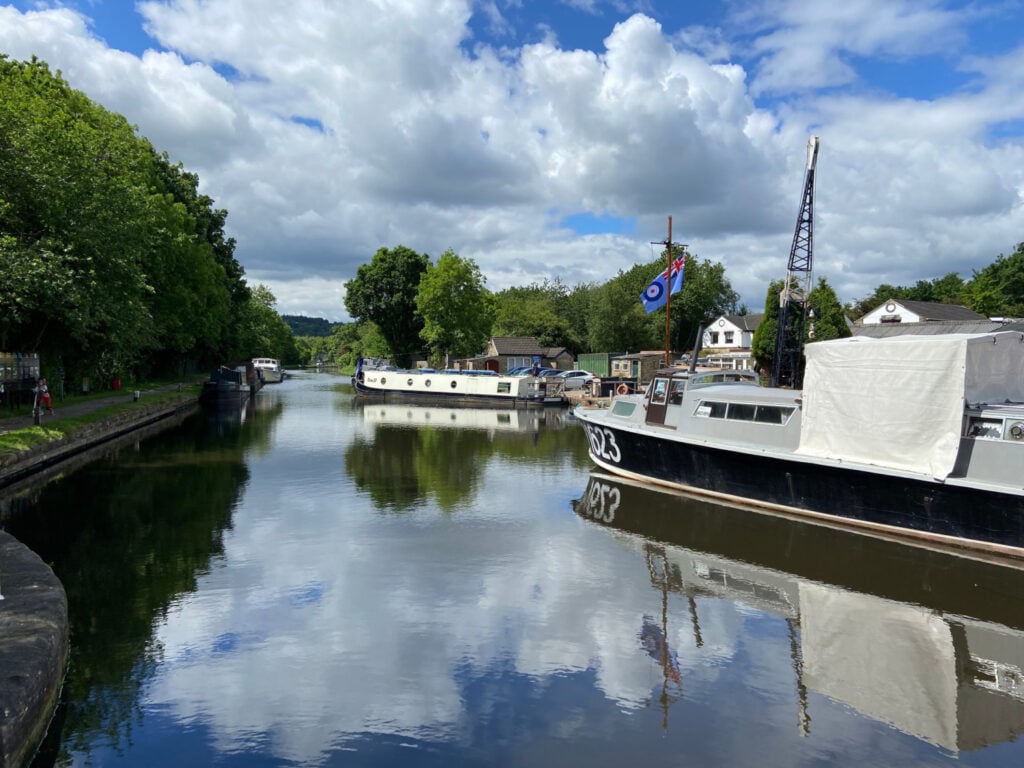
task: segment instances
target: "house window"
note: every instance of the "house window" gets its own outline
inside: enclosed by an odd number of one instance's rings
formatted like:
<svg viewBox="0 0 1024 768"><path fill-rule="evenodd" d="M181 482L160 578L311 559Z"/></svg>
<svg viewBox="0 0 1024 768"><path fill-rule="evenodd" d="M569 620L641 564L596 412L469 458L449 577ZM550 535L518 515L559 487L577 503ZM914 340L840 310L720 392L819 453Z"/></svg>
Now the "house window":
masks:
<svg viewBox="0 0 1024 768"><path fill-rule="evenodd" d="M715 346L719 344L719 332L710 332L711 346Z"/></svg>
<svg viewBox="0 0 1024 768"><path fill-rule="evenodd" d="M725 344L730 345L734 344L734 332L728 331L724 333Z"/></svg>

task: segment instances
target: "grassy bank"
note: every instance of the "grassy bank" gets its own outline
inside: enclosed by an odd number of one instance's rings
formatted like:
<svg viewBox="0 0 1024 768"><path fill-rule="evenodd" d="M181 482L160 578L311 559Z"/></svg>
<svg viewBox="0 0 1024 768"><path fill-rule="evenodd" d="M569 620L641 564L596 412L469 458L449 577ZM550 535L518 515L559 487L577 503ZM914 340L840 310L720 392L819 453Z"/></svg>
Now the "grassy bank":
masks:
<svg viewBox="0 0 1024 768"><path fill-rule="evenodd" d="M201 390L201 382L183 383L179 392L176 385L169 385L165 382L150 385L156 387L174 387L170 389L146 389L141 399L137 402L130 399L127 393L120 393L124 401L111 404L98 404L93 408L81 413L82 407L116 396L109 392L69 397L56 404L57 417L43 416L41 424L13 430L0 435L0 454L10 454L25 451L41 444L71 437L88 426L101 422L129 409L197 399ZM27 408L11 415L31 415L31 408Z"/></svg>

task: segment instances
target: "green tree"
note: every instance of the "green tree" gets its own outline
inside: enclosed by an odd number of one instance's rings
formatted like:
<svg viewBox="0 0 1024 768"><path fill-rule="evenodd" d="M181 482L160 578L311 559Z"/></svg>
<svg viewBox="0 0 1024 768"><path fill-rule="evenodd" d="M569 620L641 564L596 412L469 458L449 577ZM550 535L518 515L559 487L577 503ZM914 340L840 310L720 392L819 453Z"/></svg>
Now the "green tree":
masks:
<svg viewBox="0 0 1024 768"><path fill-rule="evenodd" d="M576 355L584 348L582 338L578 336L569 316L568 290L559 281L551 282L546 281L542 284L532 284L526 287L511 287L495 295L495 317L493 335L500 336L534 337L542 347L564 347Z"/></svg>
<svg viewBox="0 0 1024 768"><path fill-rule="evenodd" d="M765 309L764 316L753 336L751 352L758 370L771 371L774 359L776 342L778 334L780 312L779 297L785 286L785 280L775 280L769 284L765 301Z"/></svg>
<svg viewBox="0 0 1024 768"><path fill-rule="evenodd" d="M102 109L71 88L37 59L22 64L0 56L0 235L3 239L0 280L11 293L3 297L5 307L17 306L19 311L3 319L4 345L62 355L70 359L130 363L153 342L153 327L144 300L146 289L143 266L149 231L137 223L149 219L151 169L148 158L148 144L139 140L123 118Z"/></svg>
<svg viewBox="0 0 1024 768"><path fill-rule="evenodd" d="M590 308L594 300L596 286L592 284L576 284L559 302L562 315L568 322L572 339L580 340L580 351L594 351L589 344L588 318L590 314Z"/></svg>
<svg viewBox="0 0 1024 768"><path fill-rule="evenodd" d="M238 320L240 331L240 341L239 358L250 359L254 357L272 357L285 361L294 361L299 355L291 329L275 309L276 298L267 286L259 284L251 292L250 298L243 307Z"/></svg>
<svg viewBox="0 0 1024 768"><path fill-rule="evenodd" d="M807 307L814 310L814 338L810 338L810 317L804 327L804 343L847 337L852 334L846 321L845 311L834 291L825 278L819 278L816 286L810 290L807 299ZM779 297L785 286L785 280L777 280L770 283L765 301L765 315L754 334L752 342L752 354L757 368L770 373L773 365L778 332L780 314Z"/></svg>
<svg viewBox="0 0 1024 768"><path fill-rule="evenodd" d="M226 337L234 328L231 300L248 297L240 267L231 254L235 243L222 232L226 212L212 210L209 199L194 192L199 180L170 165L121 116L108 112L71 88L40 61L13 62L0 55L0 306L0 347L40 352L45 370L63 364L69 376L88 375L99 377L178 366L185 358L217 357L227 349Z"/></svg>
<svg viewBox="0 0 1024 768"><path fill-rule="evenodd" d="M493 298L484 286L485 280L473 259L464 259L448 249L438 260L437 265L429 265L420 282L416 301L418 314L422 317L424 325L421 337L428 345L433 361L447 363L450 357L462 358L476 355L484 349L491 332L494 312L492 306Z"/></svg>
<svg viewBox="0 0 1024 768"><path fill-rule="evenodd" d="M621 271L613 278L594 289L587 316L588 344L591 350L602 352L635 352L646 349L656 349L663 345L664 329L664 314L647 315L640 300L641 293L659 271L651 265L634 265L627 271Z"/></svg>
<svg viewBox="0 0 1024 768"><path fill-rule="evenodd" d="M1008 257L1000 254L995 261L979 271L974 271L972 278L964 288L963 294L967 307L986 316L1008 316L1019 317L1024 316L1024 242L1017 244L1015 252Z"/></svg>
<svg viewBox="0 0 1024 768"><path fill-rule="evenodd" d="M660 257L652 262L634 267L593 290L590 311L587 318L590 348L594 351L621 351L660 350L665 348L665 313L670 312L670 345L676 352L691 348L699 329L717 316L735 312L738 296L725 276L725 269L720 263L703 260L692 254L687 254L682 291L672 295L670 307L647 314L640 299L642 292L667 267L667 253L663 251ZM683 251L681 246L674 246L674 257L682 256Z"/></svg>
<svg viewBox="0 0 1024 768"><path fill-rule="evenodd" d="M417 312L416 299L420 280L430 262L429 256L419 254L402 245L392 249L380 248L369 263L359 267L355 277L347 283L345 302L346 309L352 318L374 322L388 343L390 353L399 365L409 365L414 354L422 349L420 334L423 329L423 320Z"/></svg>
<svg viewBox="0 0 1024 768"><path fill-rule="evenodd" d="M846 321L846 314L833 289L828 283L826 278L822 277L818 281L816 286L809 292L807 304L814 312L814 338L805 337L805 342L820 341L849 337L852 333ZM809 322L805 329L809 331Z"/></svg>

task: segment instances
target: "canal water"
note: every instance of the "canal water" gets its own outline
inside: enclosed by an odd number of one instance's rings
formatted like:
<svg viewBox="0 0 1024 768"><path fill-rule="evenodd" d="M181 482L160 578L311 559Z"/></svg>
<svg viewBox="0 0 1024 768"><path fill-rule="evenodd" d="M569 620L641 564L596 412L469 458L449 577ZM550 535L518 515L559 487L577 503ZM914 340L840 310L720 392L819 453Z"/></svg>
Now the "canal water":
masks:
<svg viewBox="0 0 1024 768"><path fill-rule="evenodd" d="M69 593L73 655L60 710L34 766L630 766L1024 766L1024 578L1021 571L705 502L604 477L590 467L585 434L565 409L519 412L358 403L343 377L309 373L263 390L245 413L219 419L200 415L6 504L6 528L51 563Z"/></svg>

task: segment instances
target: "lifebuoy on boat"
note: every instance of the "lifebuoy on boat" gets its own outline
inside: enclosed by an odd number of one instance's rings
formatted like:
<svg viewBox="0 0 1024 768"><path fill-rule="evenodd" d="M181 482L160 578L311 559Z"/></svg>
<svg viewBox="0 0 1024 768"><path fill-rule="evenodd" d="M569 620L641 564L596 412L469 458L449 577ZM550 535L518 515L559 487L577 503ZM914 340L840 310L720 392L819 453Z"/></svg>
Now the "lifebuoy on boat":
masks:
<svg viewBox="0 0 1024 768"><path fill-rule="evenodd" d="M629 394L630 390L628 384L622 383L617 386L615 391L617 395L624 395Z"/></svg>

